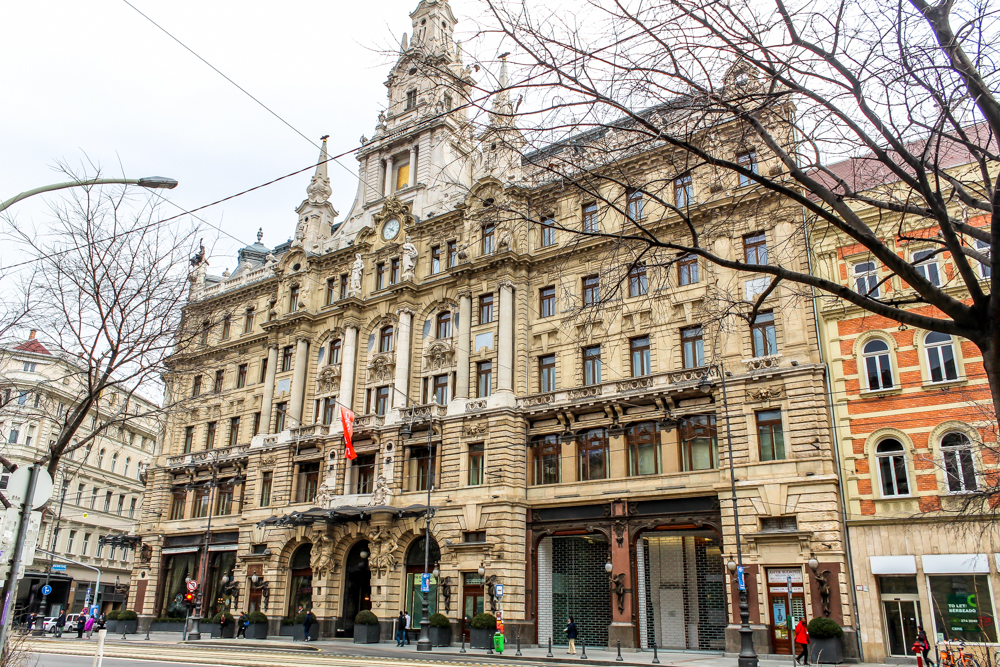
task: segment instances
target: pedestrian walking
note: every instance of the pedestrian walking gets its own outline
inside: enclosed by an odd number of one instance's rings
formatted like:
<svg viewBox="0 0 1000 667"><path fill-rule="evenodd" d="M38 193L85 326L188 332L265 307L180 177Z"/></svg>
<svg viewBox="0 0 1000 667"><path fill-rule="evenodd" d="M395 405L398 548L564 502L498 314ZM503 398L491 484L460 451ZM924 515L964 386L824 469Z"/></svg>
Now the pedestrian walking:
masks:
<svg viewBox="0 0 1000 667"><path fill-rule="evenodd" d="M400 610L396 623L396 630L395 634L396 646L400 647L404 646L406 631L406 616L403 610Z"/></svg>
<svg viewBox="0 0 1000 667"><path fill-rule="evenodd" d="M925 666L930 665L930 667L934 667L935 663L928 657L931 650L931 646L925 631L922 625L918 625L917 642L923 655L923 661Z"/></svg>
<svg viewBox="0 0 1000 667"><path fill-rule="evenodd" d="M305 641L315 641L315 638L310 636L311 629L317 622L316 615L309 609L305 611L305 615L303 621L303 629Z"/></svg>
<svg viewBox="0 0 1000 667"><path fill-rule="evenodd" d="M77 630L78 634L77 638L82 638L86 623L87 617L85 613L78 614L77 623Z"/></svg>
<svg viewBox="0 0 1000 667"><path fill-rule="evenodd" d="M87 639L91 639L93 630L96 623L96 617L90 616L85 623L84 629L86 633Z"/></svg>
<svg viewBox="0 0 1000 667"><path fill-rule="evenodd" d="M405 623L404 632L405 642L407 645L411 643L409 633L411 626L411 616L408 611L405 614Z"/></svg>
<svg viewBox="0 0 1000 667"><path fill-rule="evenodd" d="M801 648L799 653L794 660L798 664L809 665L808 655L809 641L810 641L807 628L803 618L800 618L794 629L794 637L795 643Z"/></svg>
<svg viewBox="0 0 1000 667"><path fill-rule="evenodd" d="M96 625L97 630L106 629L106 624L107 618L106 613L103 613L97 618Z"/></svg>
<svg viewBox="0 0 1000 667"><path fill-rule="evenodd" d="M567 654L576 654L575 644L577 636L577 628L574 619L571 615L568 619L568 623L565 629L566 636L567 636L569 645Z"/></svg>
<svg viewBox="0 0 1000 667"><path fill-rule="evenodd" d="M66 614L65 610L62 610L56 620L54 633L54 637L61 638L66 622Z"/></svg>
<svg viewBox="0 0 1000 667"><path fill-rule="evenodd" d="M237 625L236 638L240 638L241 634L245 640L246 636L246 633L249 622L245 612L241 610L237 621Z"/></svg>
<svg viewBox="0 0 1000 667"><path fill-rule="evenodd" d="M36 613L29 613L25 620L25 633L30 633L33 628L36 616Z"/></svg>

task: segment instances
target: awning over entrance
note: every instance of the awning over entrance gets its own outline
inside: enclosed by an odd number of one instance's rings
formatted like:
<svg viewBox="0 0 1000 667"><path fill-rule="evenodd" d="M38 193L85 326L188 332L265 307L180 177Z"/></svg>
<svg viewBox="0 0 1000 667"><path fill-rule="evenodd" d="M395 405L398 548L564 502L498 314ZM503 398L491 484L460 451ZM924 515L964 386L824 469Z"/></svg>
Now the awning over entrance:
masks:
<svg viewBox="0 0 1000 667"><path fill-rule="evenodd" d="M359 507L346 506L330 509L325 509L317 507L300 512L294 512L281 516L273 516L260 522L265 525L282 526L291 526L310 525L321 522L334 525L355 522L369 522L373 514L392 514L399 518L422 516L427 512L427 505L413 505L406 507L397 507L380 505ZM431 513L433 516L435 508L431 507Z"/></svg>

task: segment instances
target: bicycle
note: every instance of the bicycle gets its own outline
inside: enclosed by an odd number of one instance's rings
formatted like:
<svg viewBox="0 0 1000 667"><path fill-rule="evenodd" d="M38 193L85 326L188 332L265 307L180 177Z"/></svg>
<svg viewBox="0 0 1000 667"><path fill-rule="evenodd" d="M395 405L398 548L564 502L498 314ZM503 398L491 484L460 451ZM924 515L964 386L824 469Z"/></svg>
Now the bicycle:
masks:
<svg viewBox="0 0 1000 667"><path fill-rule="evenodd" d="M953 652L951 643L943 643L944 649L939 652L939 667L980 667L978 662L974 656L966 654L965 649L965 640L958 642L957 654Z"/></svg>

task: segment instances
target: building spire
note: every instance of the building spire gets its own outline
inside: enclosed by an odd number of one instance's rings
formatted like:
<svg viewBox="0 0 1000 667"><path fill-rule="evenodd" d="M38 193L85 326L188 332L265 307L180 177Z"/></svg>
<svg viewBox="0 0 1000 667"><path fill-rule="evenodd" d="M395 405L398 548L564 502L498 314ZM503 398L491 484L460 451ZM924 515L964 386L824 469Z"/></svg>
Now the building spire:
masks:
<svg viewBox="0 0 1000 667"><path fill-rule="evenodd" d="M491 120L491 125L513 125L514 106L511 102L508 87L509 83L506 57L507 58L509 52L500 55L501 67L499 78L499 88L494 95L492 107Z"/></svg>
<svg viewBox="0 0 1000 667"><path fill-rule="evenodd" d="M321 136L322 144L319 159L316 168L316 170L307 189L308 200L314 204L321 204L326 202L332 194L332 189L329 181L327 163L329 160L327 149L327 140L330 135Z"/></svg>

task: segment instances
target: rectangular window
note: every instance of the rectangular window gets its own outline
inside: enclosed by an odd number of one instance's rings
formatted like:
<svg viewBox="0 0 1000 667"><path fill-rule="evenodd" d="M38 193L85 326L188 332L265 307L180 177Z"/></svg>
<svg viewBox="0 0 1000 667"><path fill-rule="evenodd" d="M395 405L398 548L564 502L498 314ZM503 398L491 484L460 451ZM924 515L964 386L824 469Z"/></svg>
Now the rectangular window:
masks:
<svg viewBox="0 0 1000 667"><path fill-rule="evenodd" d="M124 509L124 503L125 495L119 495L118 498L117 508L117 512L116 512L118 516L122 516Z"/></svg>
<svg viewBox="0 0 1000 667"><path fill-rule="evenodd" d="M17 444L19 440L19 432L21 425L16 423L11 426L9 433L7 442L11 444Z"/></svg>
<svg viewBox="0 0 1000 667"><path fill-rule="evenodd" d="M336 399L329 397L323 399L323 411L322 424L329 425L334 423L336 412Z"/></svg>
<svg viewBox="0 0 1000 667"><path fill-rule="evenodd" d="M737 156L737 161L740 167L742 167L753 174L758 174L758 164L756 152L750 151ZM741 173L739 175L739 186L742 187L748 186L755 181L748 175Z"/></svg>
<svg viewBox="0 0 1000 667"><path fill-rule="evenodd" d="M555 229L554 220L550 219L542 220L540 227L540 247L545 248L555 245Z"/></svg>
<svg viewBox="0 0 1000 667"><path fill-rule="evenodd" d="M29 395L29 391L21 391L18 396L17 403L18 405L23 406L27 405L27 400Z"/></svg>
<svg viewBox="0 0 1000 667"><path fill-rule="evenodd" d="M386 267L384 262L376 263L376 291L385 288L386 271Z"/></svg>
<svg viewBox="0 0 1000 667"><path fill-rule="evenodd" d="M644 422L629 427L626 433L626 444L628 451L629 476L636 476L654 474L659 473L659 450L658 435L655 422Z"/></svg>
<svg viewBox="0 0 1000 667"><path fill-rule="evenodd" d="M579 445L579 479L582 481L604 479L608 477L609 446L606 429L601 428L588 430L580 436Z"/></svg>
<svg viewBox="0 0 1000 667"><path fill-rule="evenodd" d="M193 378L192 393L192 397L196 397L201 394L202 382L202 375L197 375Z"/></svg>
<svg viewBox="0 0 1000 667"><path fill-rule="evenodd" d="M342 273L339 278L339 299L344 299L347 297L348 285L348 274Z"/></svg>
<svg viewBox="0 0 1000 667"><path fill-rule="evenodd" d="M248 369L248 364L239 364L237 373L236 384L236 389L243 388L247 385L246 384Z"/></svg>
<svg viewBox="0 0 1000 667"><path fill-rule="evenodd" d="M332 305L336 299L336 282L335 278L329 278L326 280L325 301L325 305Z"/></svg>
<svg viewBox="0 0 1000 667"><path fill-rule="evenodd" d="M674 181L674 194L675 206L680 209L686 208L693 203L693 187L691 175L686 175L679 178Z"/></svg>
<svg viewBox="0 0 1000 667"><path fill-rule="evenodd" d="M489 223L482 226L482 255L492 254L495 250L495 226L493 223Z"/></svg>
<svg viewBox="0 0 1000 667"><path fill-rule="evenodd" d="M397 258L393 258L390 263L390 284L395 284L399 282L400 276L400 260Z"/></svg>
<svg viewBox="0 0 1000 667"><path fill-rule="evenodd" d="M942 447L942 454L946 476L948 492L961 492L974 491L978 488L974 460L974 451L969 445L962 447ZM945 436L945 443L954 435L949 434Z"/></svg>
<svg viewBox="0 0 1000 667"><path fill-rule="evenodd" d="M90 509L96 509L96 499L99 494L99 490L96 486L92 489L92 493L90 501Z"/></svg>
<svg viewBox="0 0 1000 667"><path fill-rule="evenodd" d="M439 339L447 339L451 337L452 330L451 329L451 311L446 311L438 314L436 318L436 337Z"/></svg>
<svg viewBox="0 0 1000 667"><path fill-rule="evenodd" d="M435 274L440 273L442 269L441 262L441 246L435 246L431 248L431 274Z"/></svg>
<svg viewBox="0 0 1000 667"><path fill-rule="evenodd" d="M89 555L89 548L91 533L84 533L81 552L81 555Z"/></svg>
<svg viewBox="0 0 1000 667"><path fill-rule="evenodd" d="M743 239L745 255L746 264L764 265L768 264L766 237L764 232L756 232L744 236Z"/></svg>
<svg viewBox="0 0 1000 667"><path fill-rule="evenodd" d="M990 243L982 240L976 240L975 243L976 249L978 250L987 257L991 259L991 247ZM991 263L984 263L980 262L979 264L981 277L985 279L991 278L992 270Z"/></svg>
<svg viewBox="0 0 1000 667"><path fill-rule="evenodd" d="M643 336L630 339L630 353L632 377L639 377L649 375L651 371L650 348L650 341L648 336Z"/></svg>
<svg viewBox="0 0 1000 667"><path fill-rule="evenodd" d="M255 309L253 308L248 308L245 312L244 318L243 329L243 333L249 333L252 331L254 323Z"/></svg>
<svg viewBox="0 0 1000 667"><path fill-rule="evenodd" d="M406 92L406 103L405 110L412 110L416 105L417 95L417 91L414 89Z"/></svg>
<svg viewBox="0 0 1000 667"><path fill-rule="evenodd" d="M600 302L600 295L599 276L595 275L587 276L582 279L583 287L583 305L586 307L595 305Z"/></svg>
<svg viewBox="0 0 1000 667"><path fill-rule="evenodd" d="M209 333L211 326L211 322L208 320L203 320L201 328L200 342L204 345L208 343L208 339Z"/></svg>
<svg viewBox="0 0 1000 667"><path fill-rule="evenodd" d="M76 497L75 504L79 506L82 506L83 493L85 488L85 484L80 483L78 486Z"/></svg>
<svg viewBox="0 0 1000 667"><path fill-rule="evenodd" d="M599 228L597 215L598 209L596 203L590 203L584 205L582 209L582 231L585 233L597 233Z"/></svg>
<svg viewBox="0 0 1000 667"><path fill-rule="evenodd" d="M298 467L298 476L297 483L296 502L301 503L313 502L317 492L319 484L319 480L320 462L310 462L308 463L300 463Z"/></svg>
<svg viewBox="0 0 1000 667"><path fill-rule="evenodd" d="M389 402L389 394L390 388L387 386L375 388L375 413L378 415L385 415L387 411Z"/></svg>
<svg viewBox="0 0 1000 667"><path fill-rule="evenodd" d="M420 447L411 448L410 459L412 475L410 483L411 490L416 491L426 491L431 484L431 476L434 465L434 448Z"/></svg>
<svg viewBox="0 0 1000 667"><path fill-rule="evenodd" d="M111 500L113 496L113 492L109 490L106 492L104 506L104 512L106 513L110 512Z"/></svg>
<svg viewBox="0 0 1000 667"><path fill-rule="evenodd" d="M229 446L233 446L238 445L240 428L241 418L237 416L230 419L229 442Z"/></svg>
<svg viewBox="0 0 1000 667"><path fill-rule="evenodd" d="M233 506L233 498L234 492L232 486L226 485L220 487L217 495L216 516L226 516L232 514Z"/></svg>
<svg viewBox="0 0 1000 667"><path fill-rule="evenodd" d="M487 531L466 531L462 533L462 543L486 543ZM470 575L466 575L467 578Z"/></svg>
<svg viewBox="0 0 1000 667"><path fill-rule="evenodd" d="M696 368L704 365L704 352L702 332L702 326L686 327L681 330L681 334L684 368Z"/></svg>
<svg viewBox="0 0 1000 667"><path fill-rule="evenodd" d="M448 263L449 268L453 267L457 265L457 241L450 241L447 243Z"/></svg>
<svg viewBox="0 0 1000 667"><path fill-rule="evenodd" d="M552 434L535 438L531 448L532 460L531 468L532 472L531 485L555 484L560 482L560 463L561 447L558 435Z"/></svg>
<svg viewBox="0 0 1000 667"><path fill-rule="evenodd" d="M275 417L274 433L279 433L285 430L286 415L288 402L278 402L275 407L276 412Z"/></svg>
<svg viewBox="0 0 1000 667"><path fill-rule="evenodd" d="M292 285L289 290L289 312L294 312L298 310L300 305L299 302L300 287L297 285Z"/></svg>
<svg viewBox="0 0 1000 667"><path fill-rule="evenodd" d="M23 372L36 372L37 364L34 362L23 362Z"/></svg>
<svg viewBox="0 0 1000 667"><path fill-rule="evenodd" d="M231 317L227 315L223 317L222 328L222 340L228 340L231 335Z"/></svg>
<svg viewBox="0 0 1000 667"><path fill-rule="evenodd" d="M259 497L259 507L266 507L270 505L271 499L271 494L273 479L273 471L263 471L261 474L261 481Z"/></svg>
<svg viewBox="0 0 1000 667"><path fill-rule="evenodd" d="M255 412L253 416L252 432L252 436L255 436L259 434L260 427L261 421L261 412Z"/></svg>
<svg viewBox="0 0 1000 667"><path fill-rule="evenodd" d="M584 385L593 385L601 383L601 345L584 347L582 350Z"/></svg>
<svg viewBox="0 0 1000 667"><path fill-rule="evenodd" d="M853 269L855 284L855 291L860 294L869 296L873 298L879 298L878 276L875 262L871 261L866 261L854 265Z"/></svg>
<svg viewBox="0 0 1000 667"><path fill-rule="evenodd" d="M555 314L555 286L550 286L539 289L540 301L540 317L544 318L552 316Z"/></svg>
<svg viewBox="0 0 1000 667"><path fill-rule="evenodd" d="M648 284L647 271L645 263L640 263L632 267L628 275L629 285L629 296L634 297L648 294Z"/></svg>
<svg viewBox="0 0 1000 667"><path fill-rule="evenodd" d="M405 163L396 168L396 177L395 190L401 190L409 186L410 167L409 163Z"/></svg>
<svg viewBox="0 0 1000 667"><path fill-rule="evenodd" d="M483 485L484 481L484 458L485 448L484 443L475 443L469 445L469 452L468 485L473 486Z"/></svg>
<svg viewBox="0 0 1000 667"><path fill-rule="evenodd" d="M210 489L208 488L198 488L195 492L192 516L194 518L204 518L209 515Z"/></svg>
<svg viewBox="0 0 1000 667"><path fill-rule="evenodd" d="M135 518L135 512L137 505L137 499L133 497L130 501L130 505L129 509L128 518L132 519Z"/></svg>
<svg viewBox="0 0 1000 667"><path fill-rule="evenodd" d="M225 373L226 372L222 369L215 371L215 375L213 387L213 393L221 393L223 389L223 385Z"/></svg>
<svg viewBox="0 0 1000 667"><path fill-rule="evenodd" d="M643 217L643 193L635 189L629 189L627 192L627 215L629 220L633 222L640 221Z"/></svg>
<svg viewBox="0 0 1000 667"><path fill-rule="evenodd" d="M539 357L538 361L539 373L539 391L543 393L550 392L555 390L555 372L556 358L554 354Z"/></svg>
<svg viewBox="0 0 1000 667"><path fill-rule="evenodd" d="M261 359L259 378L259 383L264 383L267 376L268 360L267 356Z"/></svg>
<svg viewBox="0 0 1000 667"><path fill-rule="evenodd" d="M217 428L217 422L210 422L207 424L206 441L206 449L212 449L215 444L215 439Z"/></svg>
<svg viewBox="0 0 1000 667"><path fill-rule="evenodd" d="M941 283L938 264L934 254L934 250L928 249L914 252L912 256L912 260L915 270L933 285L940 287Z"/></svg>
<svg viewBox="0 0 1000 667"><path fill-rule="evenodd" d="M716 420L715 415L695 415L682 419L679 429L680 433L682 466L683 471L690 471L712 469L718 467Z"/></svg>
<svg viewBox="0 0 1000 667"><path fill-rule="evenodd" d="M342 343L341 339L337 338L330 342L330 364L341 364Z"/></svg>
<svg viewBox="0 0 1000 667"><path fill-rule="evenodd" d="M760 521L761 525L760 532L796 532L798 529L796 516L786 516L784 517L761 517Z"/></svg>
<svg viewBox="0 0 1000 667"><path fill-rule="evenodd" d="M763 357L773 355L777 353L775 321L773 312L763 312L757 314L751 327L752 345L754 357Z"/></svg>
<svg viewBox="0 0 1000 667"><path fill-rule="evenodd" d="M376 458L374 454L368 455L360 455L353 461L352 466L355 477L355 493L360 494L371 494L374 489L375 470Z"/></svg>
<svg viewBox="0 0 1000 667"><path fill-rule="evenodd" d="M292 346L283 347L280 372L284 372L291 371L293 362L294 352L294 347Z"/></svg>
<svg viewBox="0 0 1000 667"><path fill-rule="evenodd" d="M490 396L492 392L492 361L477 362L477 397L481 398L485 398Z"/></svg>
<svg viewBox="0 0 1000 667"><path fill-rule="evenodd" d="M768 410L755 412L758 438L760 449L760 460L765 461L782 460L786 458L780 410Z"/></svg>
<svg viewBox="0 0 1000 667"><path fill-rule="evenodd" d="M695 255L689 254L682 257L678 260L678 282L680 286L699 283L699 274L698 261Z"/></svg>
<svg viewBox="0 0 1000 667"><path fill-rule="evenodd" d="M491 293L482 295L479 298L479 324L493 323L494 303L494 295Z"/></svg>
<svg viewBox="0 0 1000 667"><path fill-rule="evenodd" d="M448 404L449 396L449 389L448 374L435 376L433 378L433 400L439 405L444 406Z"/></svg>
<svg viewBox="0 0 1000 667"><path fill-rule="evenodd" d="M995 643L998 639L988 574L952 574L950 575L927 575L929 585L936 632L947 637L950 641Z"/></svg>
<svg viewBox="0 0 1000 667"><path fill-rule="evenodd" d="M73 547L77 531L71 529L68 533L68 537L66 545L66 553L73 553Z"/></svg>

